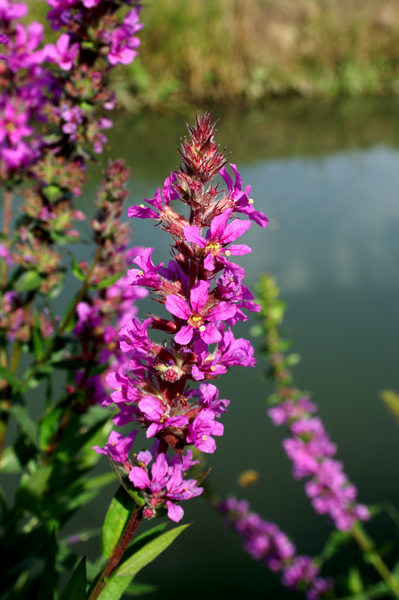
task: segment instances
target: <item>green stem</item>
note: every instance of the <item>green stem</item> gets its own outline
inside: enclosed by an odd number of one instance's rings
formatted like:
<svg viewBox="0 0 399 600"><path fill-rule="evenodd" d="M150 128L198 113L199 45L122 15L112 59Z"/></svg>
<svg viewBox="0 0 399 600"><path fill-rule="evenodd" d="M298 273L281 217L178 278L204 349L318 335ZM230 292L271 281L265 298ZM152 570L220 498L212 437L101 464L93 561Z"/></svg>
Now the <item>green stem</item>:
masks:
<svg viewBox="0 0 399 600"><path fill-rule="evenodd" d="M6 190L4 198L3 217L3 232L7 240L8 236L9 238L10 231L12 211L12 201L13 195L10 190ZM1 271L1 280L3 288L5 288L7 284L7 264L5 259L2 264Z"/></svg>
<svg viewBox="0 0 399 600"><path fill-rule="evenodd" d="M362 551L368 554L368 559L369 561L388 585L397 598L399 598L399 583L380 556L374 551L374 545L359 523L356 523L351 532L355 540L358 544Z"/></svg>
<svg viewBox="0 0 399 600"><path fill-rule="evenodd" d="M106 585L106 580L114 571L119 564L142 518L143 514L143 507L137 506L133 512L119 541L107 563L95 587L90 595L89 600L97 600Z"/></svg>

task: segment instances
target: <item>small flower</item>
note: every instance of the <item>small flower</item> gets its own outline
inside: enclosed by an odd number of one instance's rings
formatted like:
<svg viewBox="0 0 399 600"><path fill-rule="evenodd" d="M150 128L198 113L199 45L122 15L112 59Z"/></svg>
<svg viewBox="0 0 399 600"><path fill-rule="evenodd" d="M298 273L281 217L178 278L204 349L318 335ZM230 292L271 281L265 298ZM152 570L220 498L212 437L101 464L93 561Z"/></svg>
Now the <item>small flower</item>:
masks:
<svg viewBox="0 0 399 600"><path fill-rule="evenodd" d="M175 337L175 341L182 345L186 345L192 340L195 330L198 330L200 336L205 343L209 344L219 342L222 338L221 334L213 323L231 318L235 314L236 308L230 305L226 302L220 302L215 307L210 310L204 310L209 298L209 289L210 283L205 281L198 281L191 290L190 295L190 304L185 300L177 296L172 294L167 297L165 305L168 311L179 318L187 321L188 325L182 327Z"/></svg>

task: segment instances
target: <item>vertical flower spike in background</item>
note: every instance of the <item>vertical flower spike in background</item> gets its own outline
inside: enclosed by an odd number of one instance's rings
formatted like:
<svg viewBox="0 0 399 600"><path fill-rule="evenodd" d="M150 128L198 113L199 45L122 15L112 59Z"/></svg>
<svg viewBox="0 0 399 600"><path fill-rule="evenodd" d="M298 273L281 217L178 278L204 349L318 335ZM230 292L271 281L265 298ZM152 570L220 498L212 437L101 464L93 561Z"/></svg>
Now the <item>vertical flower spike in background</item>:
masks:
<svg viewBox="0 0 399 600"><path fill-rule="evenodd" d="M147 437L156 437L155 447L145 460L137 457L134 462L123 461L123 475L145 502L144 516L151 519L166 507L171 520L180 521L184 511L175 505L202 492L192 480L183 481L182 473L191 463L191 451L184 452L186 445L193 445L203 452L212 453L216 450L215 437L223 435L223 425L219 420L230 401L220 399L217 388L205 380L214 380L234 365L254 366L253 350L247 340L234 338L231 328L237 321L248 319L242 309L259 310L250 291L243 285L245 270L230 260L231 255L252 252L247 245L230 245L250 227L251 223L240 218L246 214L251 218L255 212L247 194L238 190L241 180L235 166L236 186L232 186L226 169L226 154L214 142L215 124L211 124L211 115L197 116L195 127L188 127L191 138L182 140L180 153L182 160L181 168L167 178L162 189L158 189L154 198L146 201L151 207L133 206L127 211L130 217L153 220L172 236L172 261L155 265L152 260L153 248L146 248L134 261L140 268L127 271L132 286L142 285L152 292L154 300L164 305L170 314L169 319L153 316L142 323L136 318L130 319L120 332L120 347L130 360L129 368L120 367L117 373L110 374L106 380L116 391L110 396L120 410L113 420L117 427L128 424L145 429ZM149 329L157 329L169 334L169 342L157 343L149 338ZM171 200L179 200L190 207L188 220L171 206ZM112 435L112 456L119 454L115 445L126 446L123 436ZM218 174L223 174L229 188L221 190L214 180ZM256 220L264 227L267 223L266 216L256 213ZM191 387L189 382L203 380L198 389ZM147 465L155 455L150 477ZM174 456L167 457L168 448Z"/></svg>

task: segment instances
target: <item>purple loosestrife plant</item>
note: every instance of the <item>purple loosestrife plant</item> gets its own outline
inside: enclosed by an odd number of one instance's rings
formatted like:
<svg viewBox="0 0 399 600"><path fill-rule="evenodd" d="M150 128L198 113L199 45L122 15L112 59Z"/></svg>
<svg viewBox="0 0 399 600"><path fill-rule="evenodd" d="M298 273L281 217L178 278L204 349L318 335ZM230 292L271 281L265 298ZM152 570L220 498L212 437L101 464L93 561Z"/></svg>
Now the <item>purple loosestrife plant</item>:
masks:
<svg viewBox="0 0 399 600"><path fill-rule="evenodd" d="M237 501L234 497L217 503L217 508L225 517L227 522L244 540L244 549L256 560L261 560L271 570L282 575L281 582L291 590L306 591L306 599L315 600L331 595L333 584L332 578L325 579L319 576L320 568L311 557L296 555L296 549L285 533L282 532L276 524L263 520L257 513L249 511L249 505L247 501Z"/></svg>
<svg viewBox="0 0 399 600"><path fill-rule="evenodd" d="M219 419L229 404L229 400L219 399L217 387L210 382L234 365L254 366L253 350L247 340L234 338L231 328L238 320L248 320L242 309L260 310L244 282L245 270L231 261L230 256L252 252L247 245L233 244L252 224L240 218L245 215L265 227L267 218L255 210L249 197L249 188L241 192L241 181L236 167L232 165L236 180L235 186L225 168L226 156L214 142L215 124L211 125L211 115L197 116L195 127L189 127L190 139L182 141L180 169L171 173L153 199L146 200L149 206L132 206L128 212L130 217L152 220L172 236L172 261L155 265L152 260L153 248L148 248L132 261L140 268L127 271L132 286L142 285L150 290L155 301L164 305L169 314L167 318L152 315L143 322L136 318L131 319L120 331L120 347L129 359L128 368L122 367L107 377L107 382L115 389L110 398L120 411L114 418L115 426L130 425L144 429L148 438L156 438L155 450L144 459L142 452L131 462L126 460L124 438L113 433L108 445L109 457L122 465L123 475L145 506L144 517L156 517L166 507L171 520L179 521L184 514L178 502L199 495L203 490L192 480L182 480L182 473L191 463L191 451L183 452L190 444L208 454L216 450L216 437L223 435L223 426ZM148 334L152 328L169 334L169 340L162 343L154 342ZM186 217L175 210L174 199L188 205L190 215ZM228 189L220 189L214 178L220 173ZM198 388L191 386L195 381L203 381ZM148 463L153 459L153 466L149 470ZM169 450L176 455L167 457Z"/></svg>
<svg viewBox="0 0 399 600"><path fill-rule="evenodd" d="M342 463L332 458L337 453L337 448L328 435L320 418L312 416L317 410L317 406L292 385L293 379L289 369L289 361L281 351L285 343L280 339L278 329L284 313L283 304L277 300L278 290L273 279L265 276L260 280L258 288L262 309L260 315L265 333L266 349L270 362L270 374L276 382L277 390L270 399L274 405L267 413L275 425L287 425L291 436L283 442L284 451L293 463L293 476L297 479L305 477L309 478L305 486L305 491L317 513L329 515L337 529L343 531L350 531L357 521L365 521L370 519L370 514L366 506L357 502L357 490L344 472Z"/></svg>

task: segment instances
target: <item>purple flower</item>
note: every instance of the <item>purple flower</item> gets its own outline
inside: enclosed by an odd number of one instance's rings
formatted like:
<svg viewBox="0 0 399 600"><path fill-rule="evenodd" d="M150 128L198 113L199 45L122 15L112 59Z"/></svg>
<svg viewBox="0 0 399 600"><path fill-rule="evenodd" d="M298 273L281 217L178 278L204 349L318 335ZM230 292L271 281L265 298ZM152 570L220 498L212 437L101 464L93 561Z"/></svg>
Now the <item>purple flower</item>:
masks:
<svg viewBox="0 0 399 600"><path fill-rule="evenodd" d="M262 560L271 570L282 574L282 583L289 588L300 591L307 590L307 598L311 600L318 600L330 592L333 586L332 578L325 579L318 577L321 568L314 563L311 557L296 555L296 549L285 533L281 531L276 524L264 520L256 513L250 512L248 502L244 501L237 501L234 497L223 501L219 501L217 508L225 515L227 523L234 528L237 533L243 537L245 550L256 560Z"/></svg>
<svg viewBox="0 0 399 600"><path fill-rule="evenodd" d="M28 9L26 4L11 2L8 0L0 0L0 21L4 27L8 27L11 21L20 19L26 16Z"/></svg>
<svg viewBox="0 0 399 600"><path fill-rule="evenodd" d="M132 269L127 272L131 285L143 285L157 289L161 286L162 281L157 271L162 267L164 263L159 263L156 267L152 261L152 254L155 248L146 248L142 253L132 261L139 266L140 270L136 269Z"/></svg>
<svg viewBox="0 0 399 600"><path fill-rule="evenodd" d="M134 353L145 354L151 352L153 345L152 341L148 339L148 334L147 329L153 320L151 317L142 322L138 319L134 318L124 327L119 331L120 347L123 352L129 352L134 351Z"/></svg>
<svg viewBox="0 0 399 600"><path fill-rule="evenodd" d="M143 512L148 519L156 516L156 510L166 505L168 511L168 515L170 519L176 522L180 521L184 514L183 509L175 503L198 496L203 492L203 488L197 486L196 480L184 480L183 476L184 464L174 462L170 466L164 453L160 453L156 458L151 469L151 477L147 468L148 462L144 463L140 466L136 466L130 471L129 478L135 487L143 491L143 497L146 501L147 509Z"/></svg>
<svg viewBox="0 0 399 600"><path fill-rule="evenodd" d="M248 221L244 221L236 220L228 224L228 221L233 211L232 209L228 209L218 216L214 218L205 238L200 235L200 229L196 226L188 226L184 228L184 234L186 239L190 242L197 245L206 251L206 257L204 263L205 268L211 271L215 269L214 257L220 260L221 256L242 255L253 251L247 245L233 245L226 249L225 248L229 243L235 240L243 234L252 224Z"/></svg>
<svg viewBox="0 0 399 600"><path fill-rule="evenodd" d="M146 437L148 438L153 436L160 432L163 429L170 427L181 428L188 424L188 418L181 415L168 416L168 411L166 407L162 405L162 402L158 399L151 396L145 396L138 404L139 409L143 414L146 420L151 423L146 432Z"/></svg>
<svg viewBox="0 0 399 600"><path fill-rule="evenodd" d="M107 443L104 448L100 448L97 446L92 448L99 454L107 455L109 454L113 461L125 465L131 464L130 463L128 455L136 437L138 432L136 431L131 431L126 437L117 432L111 432Z"/></svg>
<svg viewBox="0 0 399 600"><path fill-rule="evenodd" d="M254 221L262 227L266 227L269 221L262 212L256 211L253 207L253 201L248 197L252 186L247 186L244 193L241 189L242 185L241 177L237 169L235 164L229 164L235 176L235 182L234 186L230 176L224 167L221 169L220 174L228 186L229 197L232 202L234 212L240 212L246 214L250 219Z"/></svg>
<svg viewBox="0 0 399 600"><path fill-rule="evenodd" d="M52 44L47 44L44 48L46 60L57 63L59 67L65 71L71 70L75 60L79 54L79 44L77 43L70 44L71 40L70 36L67 34L61 34L56 43L56 45Z"/></svg>
<svg viewBox="0 0 399 600"><path fill-rule="evenodd" d="M215 421L215 411L204 408L188 427L188 433L186 439L187 443L195 445L200 450L206 453L213 453L216 449L216 441L210 436L222 436L223 434L224 428L222 424Z"/></svg>
<svg viewBox="0 0 399 600"><path fill-rule="evenodd" d="M194 330L198 330L200 336L205 343L210 344L220 341L222 337L219 331L213 323L231 318L235 314L236 308L230 305L226 302L220 302L210 310L204 310L209 298L209 289L210 283L202 280L196 283L192 288L190 294L190 306L187 301L173 294L167 297L165 305L168 311L179 318L188 322L188 325L182 327L175 337L175 341L182 345L186 345L191 341L194 334Z"/></svg>

